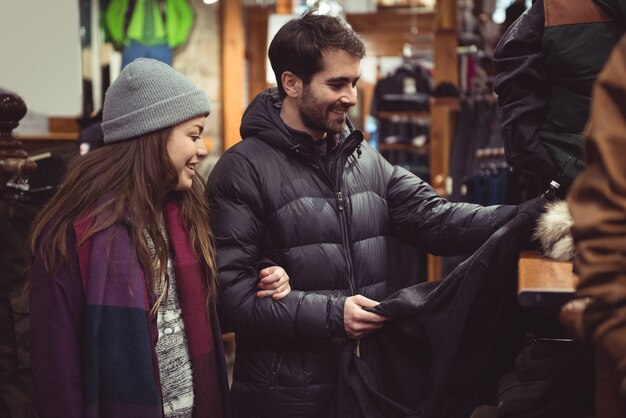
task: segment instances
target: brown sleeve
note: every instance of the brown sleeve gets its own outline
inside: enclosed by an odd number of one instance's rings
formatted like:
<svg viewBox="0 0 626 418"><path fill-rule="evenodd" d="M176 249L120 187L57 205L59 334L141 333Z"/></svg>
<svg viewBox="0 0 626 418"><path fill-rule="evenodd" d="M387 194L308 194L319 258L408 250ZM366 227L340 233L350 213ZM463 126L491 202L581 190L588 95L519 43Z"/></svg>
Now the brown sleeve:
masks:
<svg viewBox="0 0 626 418"><path fill-rule="evenodd" d="M577 248L577 263L579 270L580 282L578 288L578 296L591 298L592 302L585 311L583 322L586 335L607 352L616 363L622 376L626 376L626 37L623 37L614 50L594 86L590 118L587 128L584 150L587 163L586 169L579 175L571 190L568 200L574 223L572 230Z"/></svg>

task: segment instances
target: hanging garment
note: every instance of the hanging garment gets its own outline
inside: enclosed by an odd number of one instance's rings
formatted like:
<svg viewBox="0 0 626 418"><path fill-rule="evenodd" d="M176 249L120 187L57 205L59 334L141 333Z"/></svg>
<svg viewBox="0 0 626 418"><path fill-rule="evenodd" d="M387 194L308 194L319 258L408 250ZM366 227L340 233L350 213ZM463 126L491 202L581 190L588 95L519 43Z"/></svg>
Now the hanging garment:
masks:
<svg viewBox="0 0 626 418"><path fill-rule="evenodd" d="M590 347L579 341L546 340L534 342L523 349L517 357L514 370L501 377L498 382L498 418L552 418L556 417L579 418L594 416L594 382L593 354Z"/></svg>
<svg viewBox="0 0 626 418"><path fill-rule="evenodd" d="M122 68L139 57L156 59L169 65L172 65L172 49L184 44L188 38L193 24L193 11L186 0L111 0L104 14L104 21L110 37L114 44L122 49Z"/></svg>
<svg viewBox="0 0 626 418"><path fill-rule="evenodd" d="M624 26L618 23L624 20L624 10L612 0L595 1L585 0L537 0L511 27L504 35L498 44L494 53L494 62L497 72L495 89L503 114L503 132L506 144L507 161L522 175L536 177L541 183L540 192L546 191L550 180L556 180L562 185L558 192L564 196L570 183L582 168L581 155L582 132L588 119L592 85L614 46L624 32ZM532 185L532 180L523 182Z"/></svg>
<svg viewBox="0 0 626 418"><path fill-rule="evenodd" d="M499 204L505 203L505 190L506 182L500 182L507 176L502 172L505 166L504 156L497 154L484 155L480 159L477 154L479 150L487 150L502 149L504 144L500 127L501 115L500 108L486 95L481 98L465 98L461 100L459 109L457 126L451 146L449 176L452 180L452 186L449 200L457 202L462 201L477 203L482 205Z"/></svg>
<svg viewBox="0 0 626 418"><path fill-rule="evenodd" d="M112 41L118 46L125 46L132 40L148 46L166 44L171 48L175 48L185 43L188 38L193 22L193 11L186 0L167 0L163 1L151 0L110 0L104 15L105 24Z"/></svg>
<svg viewBox="0 0 626 418"><path fill-rule="evenodd" d="M371 310L381 315L396 318L380 330L360 341L360 357L355 354L355 339L345 344L340 363L340 377L332 413L333 417L397 418L403 417L446 418L468 418L476 406L495 396L495 381L511 364L520 343L514 321L516 314L515 295L518 253L528 239L533 221L542 209L544 201L538 198L521 205L518 214L500 229L471 257L460 265L446 279L415 285L393 294Z"/></svg>
<svg viewBox="0 0 626 418"><path fill-rule="evenodd" d="M475 149L475 140L474 129L477 119L475 115L475 107L469 100L465 99L460 101L460 108L457 121L455 133L451 145L450 156L449 175L452 180L452 191L448 197L451 201L456 202L465 200L461 190L465 178L468 174L468 159L473 157Z"/></svg>
<svg viewBox="0 0 626 418"><path fill-rule="evenodd" d="M378 81L375 87L370 112L373 116L377 116L378 112L385 111L414 111L429 110L428 99L432 92L432 79L425 69L419 65L415 65L408 63L400 67L392 74Z"/></svg>

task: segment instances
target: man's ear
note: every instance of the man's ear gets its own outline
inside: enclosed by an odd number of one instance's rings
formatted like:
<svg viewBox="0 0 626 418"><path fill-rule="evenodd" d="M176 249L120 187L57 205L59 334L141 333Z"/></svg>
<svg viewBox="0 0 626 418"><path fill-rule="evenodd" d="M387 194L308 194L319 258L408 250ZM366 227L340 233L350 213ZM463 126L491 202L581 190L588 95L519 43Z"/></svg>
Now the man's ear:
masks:
<svg viewBox="0 0 626 418"><path fill-rule="evenodd" d="M292 98L296 98L300 96L303 86L302 79L290 71L286 71L282 73L281 79L283 87L287 95Z"/></svg>

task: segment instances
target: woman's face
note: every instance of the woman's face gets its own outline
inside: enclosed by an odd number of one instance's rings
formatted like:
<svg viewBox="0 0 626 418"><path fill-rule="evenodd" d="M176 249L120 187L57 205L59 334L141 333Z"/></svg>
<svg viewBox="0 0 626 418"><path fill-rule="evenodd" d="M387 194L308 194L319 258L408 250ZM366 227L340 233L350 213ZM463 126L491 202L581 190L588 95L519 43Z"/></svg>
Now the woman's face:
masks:
<svg viewBox="0 0 626 418"><path fill-rule="evenodd" d="M195 170L199 161L207 155L207 150L203 139L201 136L206 118L205 116L200 116L181 123L173 128L171 135L167 142L167 153L178 174L178 182L174 189L178 191L189 190L192 186L193 177L196 175Z"/></svg>

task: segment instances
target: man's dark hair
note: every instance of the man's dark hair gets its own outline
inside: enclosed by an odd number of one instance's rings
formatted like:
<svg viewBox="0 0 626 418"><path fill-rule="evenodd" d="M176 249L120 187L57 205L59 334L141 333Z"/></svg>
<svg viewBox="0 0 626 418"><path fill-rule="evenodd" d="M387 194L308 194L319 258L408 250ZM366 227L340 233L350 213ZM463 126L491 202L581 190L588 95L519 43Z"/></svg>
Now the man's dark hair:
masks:
<svg viewBox="0 0 626 418"><path fill-rule="evenodd" d="M290 71L302 79L306 85L310 82L314 74L322 69L322 53L328 49L340 49L361 58L365 55L365 47L361 38L349 25L339 18L323 15L318 15L310 12L301 17L288 21L277 33L270 44L268 55L276 78L281 99L285 98L286 94L281 81L281 75L286 71Z"/></svg>

